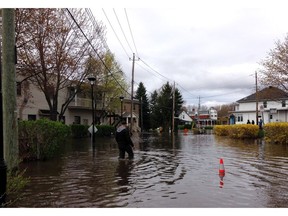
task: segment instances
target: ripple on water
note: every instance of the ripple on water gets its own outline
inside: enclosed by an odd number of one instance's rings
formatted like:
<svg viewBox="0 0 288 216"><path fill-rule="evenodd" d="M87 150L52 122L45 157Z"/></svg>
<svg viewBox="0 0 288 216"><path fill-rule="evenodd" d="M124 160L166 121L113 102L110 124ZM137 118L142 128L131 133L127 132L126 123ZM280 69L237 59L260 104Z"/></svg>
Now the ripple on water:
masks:
<svg viewBox="0 0 288 216"><path fill-rule="evenodd" d="M197 136L190 134L177 137L174 148L167 137L149 137L144 139L143 149L136 149L134 161L118 161L117 157L118 151L117 147L111 149L111 144L107 149L95 152L95 157L92 157L92 151L87 146L90 146L90 141L86 146L86 150L69 152L62 157L60 161L35 164L31 163L28 167L27 173L30 177L31 184L26 187L20 199L12 205L16 207L155 207L288 207L288 184L287 180L288 164L288 155L285 148L280 146L271 146L261 143L246 141L232 141L228 139L216 138L212 135L201 135ZM224 158L225 175L221 183L218 175L219 158Z"/></svg>

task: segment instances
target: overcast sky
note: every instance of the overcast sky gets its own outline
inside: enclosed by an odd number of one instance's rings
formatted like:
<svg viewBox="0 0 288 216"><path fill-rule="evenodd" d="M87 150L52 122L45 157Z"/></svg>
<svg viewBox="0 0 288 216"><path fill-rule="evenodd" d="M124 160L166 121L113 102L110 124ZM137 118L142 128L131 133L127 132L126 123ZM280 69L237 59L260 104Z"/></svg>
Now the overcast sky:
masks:
<svg viewBox="0 0 288 216"><path fill-rule="evenodd" d="M127 81L131 83L132 71L132 63L130 59L135 52L136 58L134 76L135 83L134 90L138 88L138 83L143 82L148 94L159 88L168 81L171 85L175 82L176 87L180 90L186 105L198 105L200 97L200 103L209 107L218 104L228 104L236 101L255 92L255 71L260 68L260 61L264 59L270 50L274 48L277 40L283 40L288 32L288 8L285 0L216 0L180 0L174 1L168 0L164 1L152 0L139 1L133 0L103 0L99 1L77 0L63 1L49 0L41 3L40 7L88 7L92 10L97 21L102 21L106 28L107 44L121 66L123 71L126 75ZM23 1L17 0L14 7L20 6L25 7L36 7L32 1Z"/></svg>
<svg viewBox="0 0 288 216"><path fill-rule="evenodd" d="M135 83L134 89L137 89L139 83L143 82L148 94L159 88L168 81L173 84L175 80L176 87L180 90L187 105L198 105L199 97L201 105L212 106L216 104L226 104L231 103L255 92L255 71L260 68L259 62L265 58L270 50L274 48L277 40L283 40L288 32L288 18L287 7L279 5L275 8L249 5L225 7L212 7L194 4L186 7L176 7L172 9L159 7L155 8L120 8L106 7L102 9L90 7L97 21L102 21L107 27L107 42L110 49L115 55L128 79L131 83L132 71L132 57L134 52L138 60L135 64L134 79Z"/></svg>

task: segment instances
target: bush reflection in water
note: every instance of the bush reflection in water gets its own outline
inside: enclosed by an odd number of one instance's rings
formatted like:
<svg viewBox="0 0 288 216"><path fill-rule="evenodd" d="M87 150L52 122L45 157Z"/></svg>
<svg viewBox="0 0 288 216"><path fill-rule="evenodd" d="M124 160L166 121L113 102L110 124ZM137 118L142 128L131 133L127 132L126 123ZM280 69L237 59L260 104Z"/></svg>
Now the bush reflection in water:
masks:
<svg viewBox="0 0 288 216"><path fill-rule="evenodd" d="M13 207L177 207L288 207L288 183L287 179L288 167L288 155L287 146L266 144L262 141L246 140L233 140L212 135L200 135L184 134L180 133L172 138L169 134L143 134L139 140L135 142L135 157L134 161L118 160L118 151L117 146L113 138L96 138L96 147L92 149L90 139L73 140L66 144L61 157L50 161L28 163L22 164L23 168L27 168L26 175L30 177L30 183L16 202ZM225 176L220 180L218 171L220 158L224 158L225 170Z"/></svg>

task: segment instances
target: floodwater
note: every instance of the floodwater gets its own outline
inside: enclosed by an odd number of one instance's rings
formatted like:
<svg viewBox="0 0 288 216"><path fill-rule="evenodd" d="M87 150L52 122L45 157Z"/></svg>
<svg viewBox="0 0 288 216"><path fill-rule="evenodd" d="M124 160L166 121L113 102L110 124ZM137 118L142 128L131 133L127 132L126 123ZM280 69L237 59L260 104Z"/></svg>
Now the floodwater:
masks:
<svg viewBox="0 0 288 216"><path fill-rule="evenodd" d="M22 168L27 168L25 175L30 177L30 183L23 191L11 207L101 207L111 208L115 207L142 208L151 207L155 208L170 207L178 208L183 207L191 208L196 207L254 207L288 207L288 147L284 145L272 145L259 140L235 140L223 137L219 137L212 135L194 135L190 133L184 134L180 132L172 138L169 134L142 134L139 139L134 138L135 146L135 157L134 161L124 160L118 160L118 151L117 146L113 138L96 138L95 148L92 147L90 139L73 140L65 145L62 156L52 160L41 162L34 162L22 164ZM221 180L219 174L219 161L222 157L224 163L225 175Z"/></svg>

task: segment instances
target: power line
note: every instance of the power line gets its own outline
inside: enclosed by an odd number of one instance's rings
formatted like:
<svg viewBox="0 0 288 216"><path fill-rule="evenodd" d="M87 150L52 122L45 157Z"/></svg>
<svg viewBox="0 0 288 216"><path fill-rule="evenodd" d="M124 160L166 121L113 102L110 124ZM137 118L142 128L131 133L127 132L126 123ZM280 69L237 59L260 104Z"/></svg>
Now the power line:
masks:
<svg viewBox="0 0 288 216"><path fill-rule="evenodd" d="M90 8L86 9L85 8L86 13L87 13L92 24L95 29L100 29L100 27L93 14ZM101 41L104 45L106 49L107 50L111 52L108 45L106 39L102 36L104 35L98 34L98 38L99 37Z"/></svg>
<svg viewBox="0 0 288 216"><path fill-rule="evenodd" d="M133 53L133 51L128 41L123 29L119 19L118 18L118 17L114 8L113 9L113 10L119 25L124 37L126 41L128 46L129 46L131 53Z"/></svg>
<svg viewBox="0 0 288 216"><path fill-rule="evenodd" d="M146 71L150 72L149 69L154 72L154 73L150 73L154 75L156 74L160 76L155 76L163 81L165 80L163 79L173 82L175 82L179 88L186 92L193 97L197 98L196 97L196 96L186 89L181 85L173 80L163 75L154 69L147 63L142 59L140 58L141 61L149 70L146 70ZM105 16L118 41L122 47L124 51L128 57L129 59L129 55L123 45L121 41L111 23L107 15L104 10L105 9L102 9ZM125 39L127 44L132 52L133 52L133 50L130 45L127 38L123 28L117 15L116 11L113 8L114 13ZM127 21L132 39L136 52L139 57L138 52L135 42L131 27L128 16L127 10L125 9L124 9ZM231 94L233 93L229 93L227 94L216 95L204 97L201 98L206 98L220 96ZM137 63L137 65L141 67L145 70L140 64Z"/></svg>
<svg viewBox="0 0 288 216"><path fill-rule="evenodd" d="M82 29L79 25L77 21L76 21L74 17L68 8L66 8L66 9L70 16L81 32L87 41L102 63L109 73L114 79L117 83L122 89L123 90L129 95L130 95L128 91L126 91L126 90L118 81L114 76L113 74L102 59L98 53L95 49L91 42L87 37L85 33L84 33Z"/></svg>
<svg viewBox="0 0 288 216"><path fill-rule="evenodd" d="M126 16L127 21L130 31L130 32L132 39L136 52L137 56L139 57L138 51L136 47L134 38L132 32L128 17L126 9L124 9Z"/></svg>
<svg viewBox="0 0 288 216"><path fill-rule="evenodd" d="M122 47L122 48L126 54L129 59L129 54L128 53L124 47L118 36L115 31L108 17L103 8L102 9L102 10L108 22L116 37L118 41Z"/></svg>

